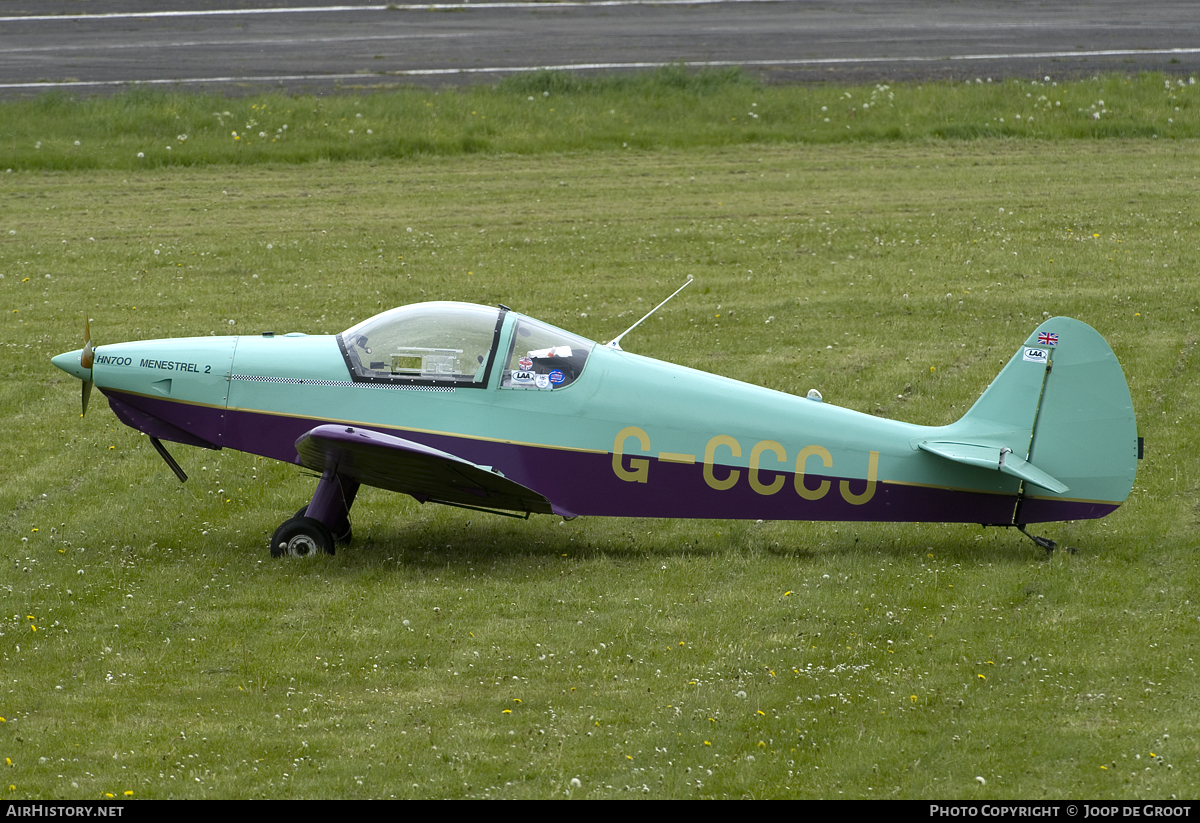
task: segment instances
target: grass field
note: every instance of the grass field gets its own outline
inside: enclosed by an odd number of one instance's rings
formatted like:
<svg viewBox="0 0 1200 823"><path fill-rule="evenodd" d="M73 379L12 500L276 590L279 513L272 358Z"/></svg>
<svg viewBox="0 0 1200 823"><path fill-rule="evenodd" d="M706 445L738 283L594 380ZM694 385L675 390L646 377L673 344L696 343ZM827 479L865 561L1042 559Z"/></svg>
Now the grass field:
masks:
<svg viewBox="0 0 1200 823"><path fill-rule="evenodd" d="M1056 85L1072 115L1047 134L1011 134L1012 101L1038 98L1028 83L891 89L897 99L956 100L905 135L852 127L816 140L796 126L840 94L868 101L875 88L762 88L731 75L702 88L660 80L642 88L564 88L537 76L496 89L319 99L143 97L5 104L0 135L12 172L0 171L1 461L0 789L8 798L499 797L1194 798L1200 791L1197 568L1197 269L1200 265L1196 86L1158 76ZM432 298L500 303L600 341L618 334L691 274L697 283L622 342L625 349L797 394L819 387L828 402L909 422L942 423L959 417L1044 316L1066 313L1090 323L1110 341L1126 370L1147 450L1128 504L1104 520L1048 525L1041 533L1082 549L1049 557L1017 534L978 527L535 518L525 523L364 490L354 510L355 545L329 558L271 561L265 539L311 493L313 481L293 468L235 453L172 449L192 478L181 486L140 435L120 424L97 395L81 421L78 383L49 365L51 355L79 347L86 315L96 342L207 334L339 331L384 308ZM291 118L283 154L244 122L280 130L272 111L301 104L372 123L423 107L455 112L455 124L411 153L405 137L338 152L333 137ZM652 135L642 143L517 114L562 99L591 118L625 101ZM653 114L654 110L698 113L724 94L746 111L786 110L769 133ZM470 113L497 99L486 146L464 144ZM1086 107L1101 99L1127 126L1102 132ZM1164 110L1138 115L1125 103L1154 93ZM171 106L198 112L174 134ZM939 136L934 118L963 121ZM255 140L233 147L233 129Z"/></svg>

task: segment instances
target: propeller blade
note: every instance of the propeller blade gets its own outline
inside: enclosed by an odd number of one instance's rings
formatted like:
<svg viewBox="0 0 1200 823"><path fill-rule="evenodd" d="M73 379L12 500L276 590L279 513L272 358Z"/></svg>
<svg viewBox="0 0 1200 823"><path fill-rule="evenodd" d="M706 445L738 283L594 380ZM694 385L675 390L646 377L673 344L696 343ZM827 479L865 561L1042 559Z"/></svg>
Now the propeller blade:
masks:
<svg viewBox="0 0 1200 823"><path fill-rule="evenodd" d="M92 345L89 322L85 317L85 327L84 344L81 356L81 366L86 369L92 369L94 361L94 350Z"/></svg>
<svg viewBox="0 0 1200 823"><path fill-rule="evenodd" d="M90 371L94 363L94 350L91 339L89 320L85 316L85 326L84 345L81 353L80 362L81 367ZM89 379L82 382L82 409L81 416L85 415L93 385L93 381Z"/></svg>

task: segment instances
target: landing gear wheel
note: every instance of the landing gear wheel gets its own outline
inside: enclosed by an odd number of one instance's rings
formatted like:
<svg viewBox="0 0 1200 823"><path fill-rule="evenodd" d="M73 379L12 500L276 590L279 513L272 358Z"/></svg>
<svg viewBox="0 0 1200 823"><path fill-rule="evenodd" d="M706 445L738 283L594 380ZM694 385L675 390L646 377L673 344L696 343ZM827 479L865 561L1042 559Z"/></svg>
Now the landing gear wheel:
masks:
<svg viewBox="0 0 1200 823"><path fill-rule="evenodd" d="M328 528L318 520L307 517L295 517L281 524L273 535L270 546L271 557L311 557L319 553L334 554L334 539Z"/></svg>
<svg viewBox="0 0 1200 823"><path fill-rule="evenodd" d="M343 516L330 531L335 542L340 545L347 546L351 544L352 540L352 528L348 516ZM294 519L306 516L308 503L296 512Z"/></svg>

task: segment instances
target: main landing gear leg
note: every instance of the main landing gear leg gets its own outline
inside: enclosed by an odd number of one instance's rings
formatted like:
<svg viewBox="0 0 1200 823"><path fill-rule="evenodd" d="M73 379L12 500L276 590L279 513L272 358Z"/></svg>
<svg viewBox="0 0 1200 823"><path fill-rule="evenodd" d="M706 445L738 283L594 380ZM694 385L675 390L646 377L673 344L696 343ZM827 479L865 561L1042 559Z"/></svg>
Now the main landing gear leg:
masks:
<svg viewBox="0 0 1200 823"><path fill-rule="evenodd" d="M360 485L356 479L328 469L323 473L310 503L277 529L272 538L270 548L272 557L292 556L305 557L319 553L334 554L335 543L349 544L353 538L348 515Z"/></svg>

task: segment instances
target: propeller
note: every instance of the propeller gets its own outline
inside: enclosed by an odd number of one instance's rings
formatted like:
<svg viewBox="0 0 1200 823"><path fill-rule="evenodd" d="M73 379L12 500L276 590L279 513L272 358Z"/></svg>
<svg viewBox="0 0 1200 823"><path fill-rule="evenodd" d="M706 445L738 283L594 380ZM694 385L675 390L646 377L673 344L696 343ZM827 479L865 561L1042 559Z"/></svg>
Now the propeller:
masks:
<svg viewBox="0 0 1200 823"><path fill-rule="evenodd" d="M80 358L80 366L88 371L89 379L82 380L82 411L81 416L85 415L94 381L90 377L94 361L94 350L91 339L89 320L85 316L85 325L84 344Z"/></svg>

